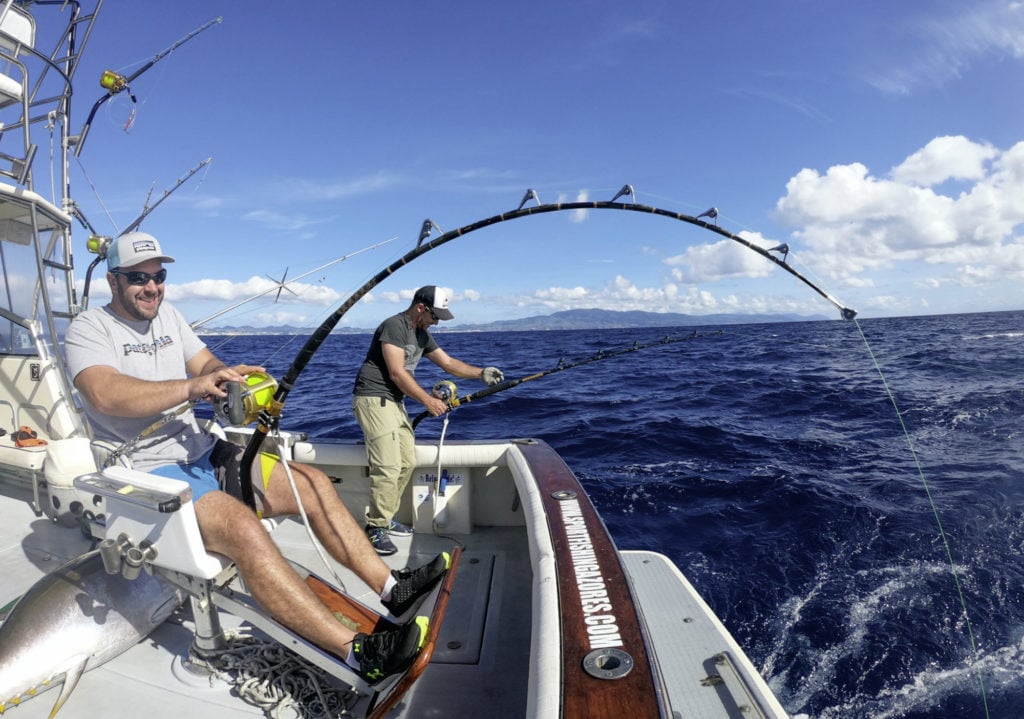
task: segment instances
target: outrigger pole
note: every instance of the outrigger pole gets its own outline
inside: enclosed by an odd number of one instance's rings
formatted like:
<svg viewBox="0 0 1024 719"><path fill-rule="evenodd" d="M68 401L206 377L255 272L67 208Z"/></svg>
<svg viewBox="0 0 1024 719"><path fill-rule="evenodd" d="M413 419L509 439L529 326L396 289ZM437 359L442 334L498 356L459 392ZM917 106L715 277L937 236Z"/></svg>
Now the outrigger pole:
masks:
<svg viewBox="0 0 1024 719"><path fill-rule="evenodd" d="M280 291L308 276L347 259L377 248L394 241L398 237L394 237L368 246L331 260L289 280L275 281L275 285L261 292L223 309L211 315L191 323L192 329L197 329L216 318L221 316L235 309L276 290Z"/></svg>
<svg viewBox="0 0 1024 719"><path fill-rule="evenodd" d="M563 211L608 209L658 215L700 227L737 242L768 259L801 281L839 309L842 318L849 320L856 316L856 311L845 306L798 272L783 259L779 259L766 250L722 228L696 217L651 206L615 201L624 196L633 196L633 187L627 184L615 195L612 201L581 201L564 203L540 204L536 192L529 189L516 210L495 215L444 233L432 240L426 240L434 230L441 231L431 219L424 220L416 247L377 273L338 307L312 334L298 353L267 407L260 412L255 429L246 447L241 467L243 498L254 509L255 501L251 484L251 467L267 434L278 425L285 401L302 371L339 321L357 302L381 282L398 270L424 254L454 239L495 224L528 216ZM538 201L538 206L525 207L526 202L531 199ZM717 209L713 215L703 213L711 219L717 219Z"/></svg>
<svg viewBox="0 0 1024 719"><path fill-rule="evenodd" d="M131 232L141 226L146 217L152 212L180 187L193 177L197 173L213 161L213 157L208 157L189 170L186 175L178 179L175 184L169 189L164 190L162 196L150 205L148 196L141 212L126 228L119 233L119 236Z"/></svg>
<svg viewBox="0 0 1024 719"><path fill-rule="evenodd" d="M82 307L83 311L88 308L89 294L92 274L96 266L105 259L112 238L98 235L92 225L76 207L74 211L75 216L88 228L91 234L87 241L87 247L88 251L97 255L88 266L83 286ZM122 231L118 233L118 237L139 227L145 218L173 193L189 180L201 169L212 162L212 158L207 158L188 171L184 177L178 179L174 186L169 189L164 190L163 195L152 205L148 205L148 200L141 214Z"/></svg>
<svg viewBox="0 0 1024 719"><path fill-rule="evenodd" d="M684 336L672 337L667 337L644 344L637 342L628 347L611 351L602 350L588 357L572 362L566 363L564 358L560 358L558 364L553 368L516 379L508 380L461 397L454 397L448 401L448 411L460 406L531 381L559 372L595 362L657 346L662 346L709 336L722 335L722 330L701 333L696 331ZM422 420L431 416L429 412L425 411L415 417L412 423L414 430Z"/></svg>

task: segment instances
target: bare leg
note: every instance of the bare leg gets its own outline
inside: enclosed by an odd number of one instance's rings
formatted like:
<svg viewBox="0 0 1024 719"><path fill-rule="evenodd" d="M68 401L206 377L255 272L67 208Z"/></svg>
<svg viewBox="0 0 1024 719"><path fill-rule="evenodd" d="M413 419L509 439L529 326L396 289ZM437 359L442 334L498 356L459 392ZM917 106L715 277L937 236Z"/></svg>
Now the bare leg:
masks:
<svg viewBox="0 0 1024 719"><path fill-rule="evenodd" d="M272 616L286 626L343 659L348 655L354 633L337 620L287 562L253 512L241 502L222 492L212 492L202 496L195 506L198 521L205 546L210 551L225 555L235 562L246 585L258 603ZM373 554L373 549L367 545L367 552Z"/></svg>
<svg viewBox="0 0 1024 719"><path fill-rule="evenodd" d="M289 466L300 494L306 515L314 532L329 554L337 561L350 569L378 594L382 592L391 570L376 553L363 530L338 496L329 478L316 468L291 462ZM279 462L274 468L264 499L264 516L294 515L298 513L298 507L284 468Z"/></svg>

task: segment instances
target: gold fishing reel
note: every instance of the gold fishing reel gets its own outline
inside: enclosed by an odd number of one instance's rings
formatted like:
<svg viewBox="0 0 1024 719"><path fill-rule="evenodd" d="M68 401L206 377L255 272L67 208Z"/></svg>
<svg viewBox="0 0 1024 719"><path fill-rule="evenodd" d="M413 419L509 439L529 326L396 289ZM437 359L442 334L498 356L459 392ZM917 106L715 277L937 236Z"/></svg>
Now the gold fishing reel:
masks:
<svg viewBox="0 0 1024 719"><path fill-rule="evenodd" d="M431 395L435 398L440 399L449 405L453 400L457 398L457 389L455 383L449 380L441 380L432 387Z"/></svg>
<svg viewBox="0 0 1024 719"><path fill-rule="evenodd" d="M102 74L100 80L100 85L112 95L120 92L128 87L128 82L126 77L112 70L106 69Z"/></svg>
<svg viewBox="0 0 1024 719"><path fill-rule="evenodd" d="M278 386L276 379L264 372L254 372L246 376L244 384L239 382L228 382L223 386L228 395L213 400L214 412L218 419L227 426L242 426L254 422L262 411L270 406Z"/></svg>

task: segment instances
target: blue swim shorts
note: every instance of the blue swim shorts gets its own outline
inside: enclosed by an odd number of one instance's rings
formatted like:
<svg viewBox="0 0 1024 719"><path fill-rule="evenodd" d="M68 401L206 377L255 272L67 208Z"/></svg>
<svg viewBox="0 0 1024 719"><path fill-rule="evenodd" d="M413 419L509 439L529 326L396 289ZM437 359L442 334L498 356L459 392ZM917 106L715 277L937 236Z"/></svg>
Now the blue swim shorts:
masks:
<svg viewBox="0 0 1024 719"><path fill-rule="evenodd" d="M186 481L192 489L193 502L197 502L204 495L212 491L222 490L241 500L243 496L241 490L241 462L245 448L223 440L218 439L213 448L197 461L187 464L169 464L148 470L151 474ZM262 476L262 490L266 490L273 467L280 459L274 454L263 452L260 456L260 465ZM262 496L263 492L257 492L257 496Z"/></svg>

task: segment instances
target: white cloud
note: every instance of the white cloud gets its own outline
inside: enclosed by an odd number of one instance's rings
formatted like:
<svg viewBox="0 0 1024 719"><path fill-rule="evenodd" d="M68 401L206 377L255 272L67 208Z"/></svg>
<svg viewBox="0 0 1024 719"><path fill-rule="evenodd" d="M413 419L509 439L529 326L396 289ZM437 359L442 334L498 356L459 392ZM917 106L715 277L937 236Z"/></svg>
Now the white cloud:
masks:
<svg viewBox="0 0 1024 719"><path fill-rule="evenodd" d="M374 193L389 189L403 183L403 178L399 175L382 170L370 175L352 180L329 183L315 180L294 180L281 183L281 188L292 196L304 200L331 201Z"/></svg>
<svg viewBox="0 0 1024 719"><path fill-rule="evenodd" d="M583 189L577 193L575 200L569 200L567 195L561 193L557 199L557 203L576 202L587 202L589 199L589 190ZM589 210L585 209L578 209L570 212L569 218L572 223L582 223L589 217Z"/></svg>
<svg viewBox="0 0 1024 719"><path fill-rule="evenodd" d="M748 87L723 90L723 94L731 95L746 101L761 102L766 101L794 111L805 117L815 120L831 122L832 118L824 112L808 102L800 98L769 90L762 87Z"/></svg>
<svg viewBox="0 0 1024 719"><path fill-rule="evenodd" d="M906 160L891 171L891 177L895 182L926 187L939 184L949 179L962 180L978 180L985 176L985 164L999 153L992 145L975 143L962 136L946 136L933 139L925 147L909 156Z"/></svg>
<svg viewBox="0 0 1024 719"><path fill-rule="evenodd" d="M772 263L733 240L724 239L715 243L688 247L684 253L666 259L663 263L673 268L671 272L674 279L686 283L708 282L728 278L744 277L749 278L765 277L771 274L774 267ZM753 244L764 247L770 246L757 234L744 232L739 235Z"/></svg>
<svg viewBox="0 0 1024 719"><path fill-rule="evenodd" d="M199 195L195 193L190 194L174 195L167 201L171 204L174 204L177 208L181 208L201 213L208 216L215 216L219 214L219 211L227 206L228 202L225 198L214 196Z"/></svg>
<svg viewBox="0 0 1024 719"><path fill-rule="evenodd" d="M824 173L804 168L787 183L787 193L776 204L781 219L795 228L793 244L807 249L798 256L818 270L849 282L864 271L896 267L908 261L950 265L968 281L967 264L972 264L971 275L977 275L983 265L995 276L1012 276L1023 240L1013 234L1024 221L1024 142L1004 151L960 137L936 139L895 167L888 178L873 176L861 162L831 167ZM933 187L922 187L921 183L939 183L952 178L974 182L955 195L945 194Z"/></svg>
<svg viewBox="0 0 1024 719"><path fill-rule="evenodd" d="M563 288L553 287L545 289L539 289L534 294L535 299L546 305L553 306L584 306L576 303L582 300L587 300L588 294L588 289L580 286L572 288Z"/></svg>
<svg viewBox="0 0 1024 719"><path fill-rule="evenodd" d="M564 288L552 287L516 299L515 304L522 308L536 307L547 312L598 307L623 311L671 312L697 315L712 313L781 313L822 314L822 306L815 298L801 296L799 300L773 295L739 295L732 293L717 295L712 289L693 284L683 286L669 280L660 286L640 286L625 276L619 274L603 288L595 289L580 287ZM769 265L764 259L754 257ZM743 251L753 255L748 249Z"/></svg>
<svg viewBox="0 0 1024 719"><path fill-rule="evenodd" d="M250 298L265 297L274 302L279 283L267 278L254 276L242 283L226 280L206 279L183 283L168 283L166 290L166 298L174 302L181 302L195 300L212 300L226 304L243 301ZM288 288L281 291L277 300L279 304L300 303L322 306L332 305L341 301L341 295L332 289L321 284L310 284L297 282L288 284Z"/></svg>
<svg viewBox="0 0 1024 719"><path fill-rule="evenodd" d="M311 320L309 316L301 313L282 310L280 311L271 311L255 313L246 319L245 324L258 327L265 326L279 326L306 327L310 326Z"/></svg>
<svg viewBox="0 0 1024 719"><path fill-rule="evenodd" d="M903 41L894 45L898 49L893 53L876 59L884 68L875 72L866 80L884 93L906 95L922 84L940 87L952 79L959 78L982 60L988 58L1000 59L1008 57L1018 60L1024 58L1024 3L1001 0L986 0L958 5L955 13L943 13L931 4L921 5L921 19L907 27L898 29Z"/></svg>
<svg viewBox="0 0 1024 719"><path fill-rule="evenodd" d="M286 214L263 209L247 212L242 215L243 219L259 223L276 230L295 231L327 223L331 220L325 217L311 218L301 213L293 214Z"/></svg>

